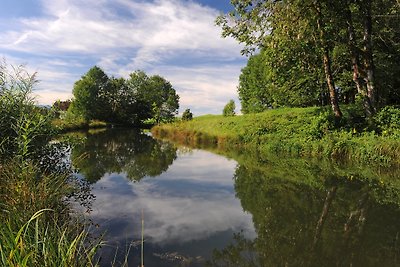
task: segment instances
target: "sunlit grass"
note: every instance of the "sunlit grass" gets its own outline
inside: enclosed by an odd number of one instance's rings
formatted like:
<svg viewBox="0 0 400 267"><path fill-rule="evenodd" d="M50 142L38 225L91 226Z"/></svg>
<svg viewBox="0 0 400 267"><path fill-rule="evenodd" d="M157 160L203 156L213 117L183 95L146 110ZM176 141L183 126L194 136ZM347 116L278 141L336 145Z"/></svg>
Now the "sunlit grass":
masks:
<svg viewBox="0 0 400 267"><path fill-rule="evenodd" d="M0 266L96 266L94 255L100 244L99 240L89 237L89 232L83 220L73 216L64 197L75 190L71 184L67 182L67 175L60 175L46 174L35 165L30 163L17 161L1 167L0 176L0 203L1 208L0 215Z"/></svg>
<svg viewBox="0 0 400 267"><path fill-rule="evenodd" d="M154 136L162 138L168 138L180 142L202 147L209 146L227 147L232 146L254 150L258 153L264 153L287 154L295 156L308 156L324 158L335 160L357 160L382 164L400 164L400 142L398 137L400 130L391 129L391 134L376 132L369 121L364 118L362 114L358 114L353 106L343 108L345 116L341 121L336 121L327 108L312 107L306 108L286 108L271 110L262 113L228 117L213 115L199 116L190 121L184 121L157 126L152 129Z"/></svg>

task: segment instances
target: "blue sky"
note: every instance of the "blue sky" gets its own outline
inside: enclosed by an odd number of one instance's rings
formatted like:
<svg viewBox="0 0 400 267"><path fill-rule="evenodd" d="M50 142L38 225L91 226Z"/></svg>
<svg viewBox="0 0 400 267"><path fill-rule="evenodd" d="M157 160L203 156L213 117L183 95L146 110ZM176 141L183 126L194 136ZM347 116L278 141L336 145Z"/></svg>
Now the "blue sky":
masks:
<svg viewBox="0 0 400 267"><path fill-rule="evenodd" d="M39 104L50 104L59 99L64 100L72 97L73 84L94 65L100 66L107 74L119 77L127 77L129 73L139 69L143 70L150 75L159 74L171 82L180 96L181 111L189 107L195 115L211 113L219 114L229 99L234 99L238 107L237 86L241 68L246 64L247 59L240 54L241 47L235 40L221 38L221 29L214 25L215 17L221 13L230 10L229 0L2 0L2 7L0 11L0 57L4 57L9 65L25 64L30 73L36 72L40 83L34 88Z"/></svg>

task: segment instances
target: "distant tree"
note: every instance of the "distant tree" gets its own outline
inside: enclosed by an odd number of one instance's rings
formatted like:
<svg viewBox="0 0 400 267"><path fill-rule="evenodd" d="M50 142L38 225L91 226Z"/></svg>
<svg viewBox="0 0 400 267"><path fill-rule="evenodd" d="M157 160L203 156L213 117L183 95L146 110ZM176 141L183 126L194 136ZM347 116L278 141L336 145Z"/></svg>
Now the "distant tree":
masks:
<svg viewBox="0 0 400 267"><path fill-rule="evenodd" d="M182 120L187 121L191 120L193 119L193 115L189 108L187 110L186 108L182 115Z"/></svg>
<svg viewBox="0 0 400 267"><path fill-rule="evenodd" d="M176 93L175 89L172 87L171 83L162 77L157 75L149 77L150 84L149 88L149 92L151 89L153 94L151 98L154 102L152 104L156 107L153 111L153 116L157 122L162 121L169 121L174 118L178 111L179 107L179 97Z"/></svg>
<svg viewBox="0 0 400 267"><path fill-rule="evenodd" d="M157 122L162 121L169 121L176 115L179 107L179 97L169 81L160 76L156 75L149 77L144 71L136 71L130 74L128 79L111 77L110 79L103 70L96 66L88 71L80 80L76 82L73 90L74 98L69 112L72 117L82 117L87 120L95 119L124 124L139 125L144 121L148 119L153 119Z"/></svg>
<svg viewBox="0 0 400 267"><path fill-rule="evenodd" d="M235 108L236 108L234 100L230 100L225 106L223 110L223 116L234 116L235 114Z"/></svg>
<svg viewBox="0 0 400 267"><path fill-rule="evenodd" d="M71 100L61 101L62 100L58 100L54 102L52 106L53 108L54 109L60 111L67 111L71 103Z"/></svg>
<svg viewBox="0 0 400 267"><path fill-rule="evenodd" d="M244 114L261 112L265 110L273 104L273 97L271 96L270 89L272 82L271 80L268 80L267 73L267 65L264 59L263 54L258 54L250 57L246 66L242 69L241 74L239 78L239 84L238 88L239 98L241 102L242 111Z"/></svg>
<svg viewBox="0 0 400 267"><path fill-rule="evenodd" d="M82 78L75 83L73 90L74 99L71 108L73 109L73 113L83 116L86 120L97 119L109 121L111 113L111 109L108 101L109 97L107 92L110 88L110 81L108 77L104 71L100 67L95 66L88 71Z"/></svg>
<svg viewBox="0 0 400 267"><path fill-rule="evenodd" d="M142 71L137 71L132 73L127 81L129 87L135 95L138 106L138 114L141 119L145 119L154 118L156 122L165 121L169 121L176 115L179 108L179 97L169 81L158 75L148 76Z"/></svg>

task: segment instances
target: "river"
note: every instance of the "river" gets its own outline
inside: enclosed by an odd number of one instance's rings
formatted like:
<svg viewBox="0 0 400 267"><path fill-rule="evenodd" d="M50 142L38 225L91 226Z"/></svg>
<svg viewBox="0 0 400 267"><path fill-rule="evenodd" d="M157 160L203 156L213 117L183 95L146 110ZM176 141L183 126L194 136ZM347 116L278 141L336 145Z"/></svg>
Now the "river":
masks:
<svg viewBox="0 0 400 267"><path fill-rule="evenodd" d="M256 154L224 152L220 151L216 154L208 151L189 148L154 139L149 134L127 129L111 129L85 135L73 149L71 156L78 177L89 182L94 198L85 216L92 222L93 234L104 234L103 238L106 243L99 252L100 266L122 266L140 266L142 259L145 267L160 266L377 266L400 266L399 254L400 212L400 184L398 170L353 165L347 166L304 159L272 158L259 158ZM141 255L142 233L143 237L143 256Z"/></svg>

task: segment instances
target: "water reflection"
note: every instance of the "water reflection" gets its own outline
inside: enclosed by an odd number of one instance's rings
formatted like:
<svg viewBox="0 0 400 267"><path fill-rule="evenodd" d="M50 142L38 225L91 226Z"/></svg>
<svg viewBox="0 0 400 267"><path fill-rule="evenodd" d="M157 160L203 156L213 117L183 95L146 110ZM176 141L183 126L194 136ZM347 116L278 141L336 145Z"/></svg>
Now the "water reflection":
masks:
<svg viewBox="0 0 400 267"><path fill-rule="evenodd" d="M126 173L128 178L134 181L138 181L146 176L156 176L167 170L176 158L176 148L169 143L160 141L155 141L152 137L135 130L129 129L115 129L100 132L95 134L89 134L84 142L80 145L75 146L72 152L72 160L75 167L78 168L80 173L83 174L87 181L93 183L99 180L107 173Z"/></svg>
<svg viewBox="0 0 400 267"><path fill-rule="evenodd" d="M143 210L145 225L145 266L152 266L276 266L399 266L400 200L400 171L358 166L340 166L325 162L314 162L302 159L263 158L251 153L240 154L228 153L235 161L202 150L178 149L170 143L153 140L150 136L130 130L117 130L89 135L83 144L72 151L75 166L79 167L81 175L93 183L92 193L97 196L92 207L93 211L88 215L98 227L98 233L106 232L105 239L108 245L101 250L101 266L110 266L113 260L117 266L124 262L124 255L128 255L129 266L139 266L140 256L141 215Z"/></svg>
<svg viewBox="0 0 400 267"><path fill-rule="evenodd" d="M87 177L94 182L92 192L97 198L92 205L92 211L88 216L98 227L98 233L106 232L105 239L108 245L101 250L101 266L110 266L112 261L116 258L117 266L124 261L124 255L128 254L129 266L138 266L140 258L141 215L143 210L145 225L145 266L202 266L211 256L213 249L222 249L232 241L233 233L241 231L246 238L254 238L255 234L251 216L243 212L239 201L236 197L232 178L236 167L236 162L205 151L182 149L178 150L171 144L157 141L146 135L125 131L127 132L109 132L88 136L83 146L74 152L82 177ZM78 157L83 153L87 153L86 157ZM132 184L132 180L140 182Z"/></svg>
<svg viewBox="0 0 400 267"><path fill-rule="evenodd" d="M213 259L209 262L210 266L375 266L399 266L399 239L400 226L399 191L398 179L393 179L393 173L390 174L392 182L373 175L374 171L363 171L369 175L364 176L351 170L312 164L303 160L282 160L264 162L261 167L254 164L241 164L235 172L235 189L244 209L252 214L257 236L256 240L249 240L239 234L235 236L236 242L222 250L215 251ZM285 165L291 168L280 168ZM292 173L303 174L297 176Z"/></svg>

